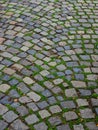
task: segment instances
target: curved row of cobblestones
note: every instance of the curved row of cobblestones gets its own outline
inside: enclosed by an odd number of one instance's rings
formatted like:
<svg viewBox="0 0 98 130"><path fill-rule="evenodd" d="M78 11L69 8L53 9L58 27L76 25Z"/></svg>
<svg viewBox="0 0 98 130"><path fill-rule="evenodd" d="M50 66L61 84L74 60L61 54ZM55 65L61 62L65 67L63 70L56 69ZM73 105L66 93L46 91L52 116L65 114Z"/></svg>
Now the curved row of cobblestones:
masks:
<svg viewBox="0 0 98 130"><path fill-rule="evenodd" d="M1 0L0 3L0 71L0 130L67 130L98 130L98 1L96 0L37 0Z"/></svg>

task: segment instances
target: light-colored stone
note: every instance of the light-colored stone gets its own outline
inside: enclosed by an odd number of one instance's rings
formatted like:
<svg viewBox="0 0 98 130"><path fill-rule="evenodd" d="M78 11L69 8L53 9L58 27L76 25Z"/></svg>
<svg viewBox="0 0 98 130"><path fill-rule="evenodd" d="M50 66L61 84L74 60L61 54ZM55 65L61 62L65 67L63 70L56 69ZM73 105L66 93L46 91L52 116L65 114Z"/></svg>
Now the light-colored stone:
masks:
<svg viewBox="0 0 98 130"><path fill-rule="evenodd" d="M42 119L49 117L51 114L46 110L42 110L40 111L39 112L39 113Z"/></svg>
<svg viewBox="0 0 98 130"><path fill-rule="evenodd" d="M14 56L10 59L15 62L16 62L20 60L20 58L16 56Z"/></svg>
<svg viewBox="0 0 98 130"><path fill-rule="evenodd" d="M32 101L31 99L26 96L23 96L19 98L19 101L22 103L28 103Z"/></svg>
<svg viewBox="0 0 98 130"><path fill-rule="evenodd" d="M30 85L34 83L34 80L30 79L32 78L26 77L22 80L27 84Z"/></svg>
<svg viewBox="0 0 98 130"><path fill-rule="evenodd" d="M5 39L0 37L0 46L5 40Z"/></svg>
<svg viewBox="0 0 98 130"><path fill-rule="evenodd" d="M44 70L39 73L43 76L45 76L49 75L49 72L47 70Z"/></svg>
<svg viewBox="0 0 98 130"><path fill-rule="evenodd" d="M31 98L34 102L38 102L41 98L39 95L34 92L30 92L26 95L30 97L30 100Z"/></svg>
<svg viewBox="0 0 98 130"><path fill-rule="evenodd" d="M7 84L1 84L0 87L0 91L5 93L6 91L10 89L10 86Z"/></svg>
<svg viewBox="0 0 98 130"><path fill-rule="evenodd" d="M55 106L52 106L49 108L52 113L58 113L62 111L61 108L57 105L53 105Z"/></svg>
<svg viewBox="0 0 98 130"><path fill-rule="evenodd" d="M85 88L86 86L85 82L81 81L73 81L71 82L74 87L77 88Z"/></svg>
<svg viewBox="0 0 98 130"><path fill-rule="evenodd" d="M24 46L20 49L23 51L27 51L29 48L25 46Z"/></svg>
<svg viewBox="0 0 98 130"><path fill-rule="evenodd" d="M28 47L32 47L32 44L30 42L26 41L23 43L23 45Z"/></svg>
<svg viewBox="0 0 98 130"><path fill-rule="evenodd" d="M98 80L98 75L92 74L88 75L87 74L87 79L90 80L94 81L97 80Z"/></svg>
<svg viewBox="0 0 98 130"><path fill-rule="evenodd" d="M21 71L20 70L24 67L22 65L18 64L14 64L13 66L12 64L12 68L15 70Z"/></svg>
<svg viewBox="0 0 98 130"><path fill-rule="evenodd" d="M12 69L8 68L6 68L2 71L5 73L9 75L13 75L16 71Z"/></svg>
<svg viewBox="0 0 98 130"><path fill-rule="evenodd" d="M13 56L13 55L7 52L3 52L1 55L6 58L12 58Z"/></svg>
<svg viewBox="0 0 98 130"><path fill-rule="evenodd" d="M89 105L86 99L78 99L76 100L79 107L82 106L88 106Z"/></svg>
<svg viewBox="0 0 98 130"><path fill-rule="evenodd" d="M49 65L52 66L56 66L56 62L49 62Z"/></svg>
<svg viewBox="0 0 98 130"><path fill-rule="evenodd" d="M84 130L83 125L81 124L77 125L74 125L74 130Z"/></svg>
<svg viewBox="0 0 98 130"><path fill-rule="evenodd" d="M63 81L63 79L58 78L60 79L56 79L52 82L54 82L54 84L57 84L55 85L62 83Z"/></svg>
<svg viewBox="0 0 98 130"><path fill-rule="evenodd" d="M78 96L76 90L73 88L69 88L71 89L66 89L65 91L65 95L68 97L74 97Z"/></svg>

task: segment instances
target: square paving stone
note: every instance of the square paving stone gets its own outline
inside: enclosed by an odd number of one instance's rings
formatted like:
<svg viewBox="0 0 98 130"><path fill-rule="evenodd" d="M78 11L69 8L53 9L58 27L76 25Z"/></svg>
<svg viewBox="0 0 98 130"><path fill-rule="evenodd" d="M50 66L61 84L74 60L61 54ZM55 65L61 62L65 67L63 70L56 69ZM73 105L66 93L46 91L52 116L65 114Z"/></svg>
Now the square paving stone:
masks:
<svg viewBox="0 0 98 130"><path fill-rule="evenodd" d="M17 88L21 91L26 94L30 89L26 86L27 85L22 82L20 82L17 86Z"/></svg>
<svg viewBox="0 0 98 130"><path fill-rule="evenodd" d="M66 118L66 122L67 121L78 119L78 117L76 113L71 111L64 113L63 116L64 117Z"/></svg>
<svg viewBox="0 0 98 130"><path fill-rule="evenodd" d="M83 118L87 119L91 118L95 118L94 114L91 109L87 108L83 109L82 110L81 108L80 113L82 117Z"/></svg>
<svg viewBox="0 0 98 130"><path fill-rule="evenodd" d="M5 93L6 91L10 89L10 86L7 84L1 84L0 87L0 91Z"/></svg>
<svg viewBox="0 0 98 130"><path fill-rule="evenodd" d="M62 109L57 105L53 105L55 106L52 106L48 109L53 113L58 113L62 111Z"/></svg>
<svg viewBox="0 0 98 130"><path fill-rule="evenodd" d="M57 127L57 130L71 130L69 126L70 125L65 124L67 125L61 125Z"/></svg>
<svg viewBox="0 0 98 130"><path fill-rule="evenodd" d="M34 128L37 130L48 130L48 126L43 122L40 123L35 125L34 124Z"/></svg>
<svg viewBox="0 0 98 130"><path fill-rule="evenodd" d="M75 79L78 80L84 80L84 75L82 74L75 74Z"/></svg>
<svg viewBox="0 0 98 130"><path fill-rule="evenodd" d="M81 124L77 125L74 125L74 130L84 130L83 125Z"/></svg>
<svg viewBox="0 0 98 130"><path fill-rule="evenodd" d="M63 80L59 78L60 79L56 79L53 81L55 85L57 85L63 82Z"/></svg>
<svg viewBox="0 0 98 130"><path fill-rule="evenodd" d="M8 81L10 80L10 76L8 75L4 75L3 79L1 80Z"/></svg>
<svg viewBox="0 0 98 130"><path fill-rule="evenodd" d="M16 90L12 90L9 92L9 96L15 98L21 97L20 96Z"/></svg>
<svg viewBox="0 0 98 130"><path fill-rule="evenodd" d="M28 103L27 106L30 108L28 109L32 109L34 111L38 111L39 109L36 104L31 102L32 103Z"/></svg>
<svg viewBox="0 0 98 130"><path fill-rule="evenodd" d="M27 126L19 119L16 120L10 125L13 130L29 130L28 126ZM9 126L9 128L10 128L10 127Z"/></svg>
<svg viewBox="0 0 98 130"><path fill-rule="evenodd" d="M32 78L26 77L22 80L27 84L30 85L34 83L34 80L30 79Z"/></svg>
<svg viewBox="0 0 98 130"><path fill-rule="evenodd" d="M14 63L6 59L1 62L1 63L8 67L12 65Z"/></svg>
<svg viewBox="0 0 98 130"><path fill-rule="evenodd" d="M44 90L42 93L43 96L48 97L52 96L52 93L47 89L48 90Z"/></svg>
<svg viewBox="0 0 98 130"><path fill-rule="evenodd" d="M18 118L18 114L17 116L13 111L8 111L7 113L3 115L3 118L9 123L10 123L17 118Z"/></svg>
<svg viewBox="0 0 98 130"><path fill-rule="evenodd" d="M37 83L36 83L30 88L33 90L37 92L41 92L44 91L44 87L43 87Z"/></svg>
<svg viewBox="0 0 98 130"><path fill-rule="evenodd" d="M51 114L46 110L41 110L40 112L39 110L39 115L40 115L42 119L49 117Z"/></svg>
<svg viewBox="0 0 98 130"><path fill-rule="evenodd" d="M30 92L26 95L30 97L29 98L33 100L34 102L38 102L41 98L37 93L34 92Z"/></svg>
<svg viewBox="0 0 98 130"><path fill-rule="evenodd" d="M9 81L9 83L12 87L13 86L19 83L19 81L15 79L13 79Z"/></svg>
<svg viewBox="0 0 98 130"><path fill-rule="evenodd" d="M83 96L90 96L92 94L91 91L92 90L83 89L79 89L80 95Z"/></svg>
<svg viewBox="0 0 98 130"><path fill-rule="evenodd" d="M44 70L39 73L43 76L45 76L49 75L49 72L47 70Z"/></svg>
<svg viewBox="0 0 98 130"><path fill-rule="evenodd" d="M26 121L28 125L33 124L39 121L38 117L34 114L30 115L29 116L25 118L25 122Z"/></svg>
<svg viewBox="0 0 98 130"><path fill-rule="evenodd" d="M10 105L14 108L18 108L16 107L20 106L20 103L16 102L15 102Z"/></svg>
<svg viewBox="0 0 98 130"><path fill-rule="evenodd" d="M24 68L25 69L22 69L21 73L24 75L28 76L32 75L32 71L30 71Z"/></svg>
<svg viewBox="0 0 98 130"><path fill-rule="evenodd" d="M4 122L6 121L0 120L0 130L5 130L7 128L8 124L9 123Z"/></svg>
<svg viewBox="0 0 98 130"><path fill-rule="evenodd" d="M8 96L3 97L0 101L0 103L5 104L12 104L13 103L13 99L10 97Z"/></svg>
<svg viewBox="0 0 98 130"><path fill-rule="evenodd" d="M92 98L91 100L92 106L98 106L98 99L96 99Z"/></svg>
<svg viewBox="0 0 98 130"><path fill-rule="evenodd" d="M63 71L67 68L63 65L58 65L56 68L60 71Z"/></svg>
<svg viewBox="0 0 98 130"><path fill-rule="evenodd" d="M62 103L61 101L61 106L64 108L68 108L73 109L71 108L76 108L76 106L74 102L72 101L63 101Z"/></svg>
<svg viewBox="0 0 98 130"><path fill-rule="evenodd" d="M65 95L68 97L77 97L78 96L76 90L73 88L69 89L66 89L65 91Z"/></svg>
<svg viewBox="0 0 98 130"><path fill-rule="evenodd" d="M31 99L26 96L23 96L19 98L19 100L20 102L26 104L24 103L28 103L32 101Z"/></svg>
<svg viewBox="0 0 98 130"><path fill-rule="evenodd" d="M77 99L76 101L79 107L84 106L88 106L89 104L87 100L88 99Z"/></svg>
<svg viewBox="0 0 98 130"><path fill-rule="evenodd" d="M85 88L86 86L85 82L81 81L71 81L71 82L73 86L73 87L78 88Z"/></svg>
<svg viewBox="0 0 98 130"><path fill-rule="evenodd" d="M50 117L48 120L52 126L60 125L62 122L60 118L61 117L55 116L57 117Z"/></svg>
<svg viewBox="0 0 98 130"><path fill-rule="evenodd" d="M5 106L1 104L0 105L0 115L2 115L8 111L8 108Z"/></svg>
<svg viewBox="0 0 98 130"><path fill-rule="evenodd" d="M18 106L20 107L16 107L18 108L16 109L18 113L22 116L24 116L28 114L29 113L27 108L23 106Z"/></svg>
<svg viewBox="0 0 98 130"><path fill-rule="evenodd" d="M89 122L85 123L85 124L89 130L98 130L98 126L96 126L95 122Z"/></svg>
<svg viewBox="0 0 98 130"><path fill-rule="evenodd" d="M45 101L41 101L43 102L38 102L37 105L40 109L43 109L49 106L49 104Z"/></svg>
<svg viewBox="0 0 98 130"><path fill-rule="evenodd" d="M15 72L15 70L8 68L6 68L2 71L5 73L9 75L13 75Z"/></svg>
<svg viewBox="0 0 98 130"><path fill-rule="evenodd" d="M55 98L56 97L51 96L53 97L49 97L48 100L49 104L51 104L51 105L56 103L57 102Z"/></svg>

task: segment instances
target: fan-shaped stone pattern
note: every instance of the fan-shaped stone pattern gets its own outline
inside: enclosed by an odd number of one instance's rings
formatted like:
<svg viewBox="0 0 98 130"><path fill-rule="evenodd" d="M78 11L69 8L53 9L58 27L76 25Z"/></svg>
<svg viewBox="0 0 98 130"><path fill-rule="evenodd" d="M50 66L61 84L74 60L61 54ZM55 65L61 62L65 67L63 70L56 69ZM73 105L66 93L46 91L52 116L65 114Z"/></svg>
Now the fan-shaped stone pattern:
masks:
<svg viewBox="0 0 98 130"><path fill-rule="evenodd" d="M58 130L92 130L98 130L97 122L98 110L98 88L97 90L98 82L98 43L97 45L98 37L98 1L96 0L93 1L89 0L43 0L0 0L0 17L1 15L0 24L0 117L0 130L10 129L17 130L40 130L38 129L45 130L51 129Z"/></svg>

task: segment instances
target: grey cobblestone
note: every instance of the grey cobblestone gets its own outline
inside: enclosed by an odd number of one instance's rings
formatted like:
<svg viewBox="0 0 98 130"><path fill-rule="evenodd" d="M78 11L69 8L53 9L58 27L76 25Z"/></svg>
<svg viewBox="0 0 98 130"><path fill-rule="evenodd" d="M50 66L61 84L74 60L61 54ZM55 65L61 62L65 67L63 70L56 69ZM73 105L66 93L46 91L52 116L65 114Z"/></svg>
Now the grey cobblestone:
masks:
<svg viewBox="0 0 98 130"><path fill-rule="evenodd" d="M98 0L92 0L94 1L86 0L41 0L0 0L0 17L1 15L0 24L0 130L8 130L6 129L14 130L59 130L98 130L98 122L97 124L98 116L98 63L98 28L97 30L98 22Z"/></svg>

